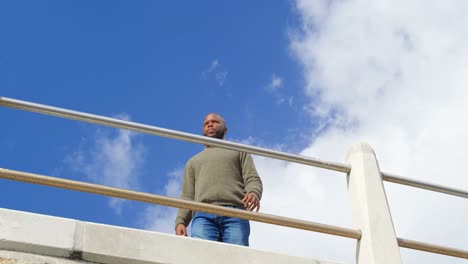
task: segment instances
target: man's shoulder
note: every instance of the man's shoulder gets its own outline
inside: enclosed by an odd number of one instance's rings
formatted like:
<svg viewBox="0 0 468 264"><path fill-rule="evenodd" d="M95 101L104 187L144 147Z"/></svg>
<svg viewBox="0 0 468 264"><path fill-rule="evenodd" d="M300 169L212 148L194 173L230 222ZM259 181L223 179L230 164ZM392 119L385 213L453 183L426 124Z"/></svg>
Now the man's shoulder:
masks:
<svg viewBox="0 0 468 264"><path fill-rule="evenodd" d="M187 162L187 165L191 164L196 161L203 151L203 150L194 155L190 158L189 159Z"/></svg>
<svg viewBox="0 0 468 264"><path fill-rule="evenodd" d="M210 154L205 150L207 149L203 149L203 150L192 156L187 162L187 164L194 164L192 163L196 162L202 158Z"/></svg>

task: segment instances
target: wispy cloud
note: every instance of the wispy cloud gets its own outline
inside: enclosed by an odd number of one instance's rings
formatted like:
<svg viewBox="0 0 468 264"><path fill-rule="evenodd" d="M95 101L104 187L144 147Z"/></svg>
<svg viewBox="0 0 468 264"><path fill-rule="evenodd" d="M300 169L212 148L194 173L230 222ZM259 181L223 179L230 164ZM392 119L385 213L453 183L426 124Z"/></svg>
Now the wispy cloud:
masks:
<svg viewBox="0 0 468 264"><path fill-rule="evenodd" d="M99 129L94 132L91 139L83 139L79 147L71 154L64 158L65 164L69 166L75 171L84 175L93 182L108 186L127 189L134 189L138 188L138 176L145 159L145 150L144 146L135 142L136 133L126 130ZM119 214L121 213L125 200L114 198L110 198L109 205ZM124 120L129 120L128 115L122 114L115 117Z"/></svg>
<svg viewBox="0 0 468 264"><path fill-rule="evenodd" d="M218 59L214 59L211 63L210 67L202 72L202 76L205 78L206 78L208 74L212 72L217 68L218 68L219 64L219 63Z"/></svg>
<svg viewBox="0 0 468 264"><path fill-rule="evenodd" d="M183 178L184 168L178 168L168 173L168 177L169 179L167 183L164 188L166 197L167 196L174 197L179 197Z"/></svg>
<svg viewBox="0 0 468 264"><path fill-rule="evenodd" d="M222 71L224 72L220 72L216 73L216 77L215 77L217 82L219 86L223 86L228 74L228 72L226 71Z"/></svg>
<svg viewBox="0 0 468 264"><path fill-rule="evenodd" d="M142 214L140 223L144 229L160 232L169 233L174 233L175 224L175 219L177 211L177 208L167 207L156 205L148 206ZM168 180L164 188L164 193L163 195L171 197L179 197L180 194L183 177L184 168L178 168L168 173Z"/></svg>
<svg viewBox="0 0 468 264"><path fill-rule="evenodd" d="M212 62L210 67L207 72L208 72L208 73L213 71L214 70L219 66L219 62L218 59L214 59Z"/></svg>
<svg viewBox="0 0 468 264"><path fill-rule="evenodd" d="M203 71L202 72L202 79L206 80L210 79L214 79L218 85L219 87L223 86L226 80L228 75L228 71L222 68L220 63L218 59L213 59L209 67Z"/></svg>
<svg viewBox="0 0 468 264"><path fill-rule="evenodd" d="M271 149L279 151L288 151L287 147L289 146L284 143L270 144L269 144L262 139L257 137L251 136L249 136L249 137L241 139L233 138L227 138L227 140L243 144L254 146Z"/></svg>
<svg viewBox="0 0 468 264"><path fill-rule="evenodd" d="M287 103L291 108L294 102L294 97L292 96L285 96L282 91L284 88L284 82L283 78L279 76L275 73L273 73L271 79L269 83L265 88L266 91L273 95L276 100L276 103L279 104Z"/></svg>
<svg viewBox="0 0 468 264"><path fill-rule="evenodd" d="M279 90L283 85L283 79L275 74L273 74L272 77L272 79L269 86L268 87L269 90L275 92Z"/></svg>

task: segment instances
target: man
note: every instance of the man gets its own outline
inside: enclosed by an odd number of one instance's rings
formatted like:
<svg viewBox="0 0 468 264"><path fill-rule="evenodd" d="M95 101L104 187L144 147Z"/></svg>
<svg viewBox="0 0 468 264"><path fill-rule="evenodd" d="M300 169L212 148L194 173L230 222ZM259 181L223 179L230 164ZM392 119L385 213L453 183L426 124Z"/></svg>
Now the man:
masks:
<svg viewBox="0 0 468 264"><path fill-rule="evenodd" d="M246 153L215 147L205 146L204 150L191 158L186 164L181 194L182 199L189 200L245 210L256 211L260 210L260 201L263 189L262 182L255 168L251 155ZM187 236L187 227L192 219L191 233L192 237L247 246L249 245L250 226L248 220L222 216L200 212L195 212L185 209L179 209L176 220L176 235ZM224 140L227 129L225 120L217 114L211 113L206 116L203 123L203 135Z"/></svg>

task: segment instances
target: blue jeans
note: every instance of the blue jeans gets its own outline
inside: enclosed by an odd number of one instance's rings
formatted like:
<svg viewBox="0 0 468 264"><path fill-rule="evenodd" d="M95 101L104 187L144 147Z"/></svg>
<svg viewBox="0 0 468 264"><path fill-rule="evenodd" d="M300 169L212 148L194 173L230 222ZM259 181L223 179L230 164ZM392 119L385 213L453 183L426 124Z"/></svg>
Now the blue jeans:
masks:
<svg viewBox="0 0 468 264"><path fill-rule="evenodd" d="M192 220L191 232L191 236L195 238L199 238L208 240L240 245L249 246L250 225L248 220L241 219L201 212L196 212ZM225 206L229 207L238 208L233 206Z"/></svg>

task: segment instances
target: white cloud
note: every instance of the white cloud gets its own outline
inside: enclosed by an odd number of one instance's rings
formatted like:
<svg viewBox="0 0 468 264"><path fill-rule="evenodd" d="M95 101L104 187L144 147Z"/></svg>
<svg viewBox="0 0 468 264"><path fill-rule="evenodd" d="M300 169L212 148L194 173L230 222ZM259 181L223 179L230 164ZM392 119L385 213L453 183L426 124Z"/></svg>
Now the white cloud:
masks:
<svg viewBox="0 0 468 264"><path fill-rule="evenodd" d="M262 212L264 213L341 226L350 226L349 211L347 207L347 193L345 176L338 173L312 168L302 165L284 162L261 157L255 157L255 163L264 184L264 192L262 200ZM251 245L255 248L295 255L334 260L341 260L343 256L348 260L354 253L353 240L324 235L317 233L269 225L252 222ZM309 152L302 152L303 155L316 156ZM341 258L335 257L338 253Z"/></svg>
<svg viewBox="0 0 468 264"><path fill-rule="evenodd" d="M65 158L65 163L78 172L83 174L92 181L99 184L120 188L129 189L138 189L138 179L139 171L145 159L145 150L142 145L135 143L135 139L136 134L127 130L114 130L106 129L96 131L94 137L90 140L83 140L82 143L76 151ZM125 200L110 197L109 204L119 215L121 213ZM129 120L128 116L123 114L116 117L125 120Z"/></svg>
<svg viewBox="0 0 468 264"><path fill-rule="evenodd" d="M211 72L219 66L219 62L218 59L214 59L212 62L210 68L205 72L209 72L207 73Z"/></svg>
<svg viewBox="0 0 468 264"><path fill-rule="evenodd" d="M269 84L268 88L273 91L279 91L277 90L283 86L283 79L275 74L274 75L273 73L272 78L270 85Z"/></svg>
<svg viewBox="0 0 468 264"><path fill-rule="evenodd" d="M272 77L269 84L267 85L265 89L275 97L276 101L277 104L281 104L288 100L288 105L290 106L292 105L292 101L291 97L287 100L280 90L283 88L283 78L279 76L274 73L273 75L272 73Z"/></svg>
<svg viewBox="0 0 468 264"><path fill-rule="evenodd" d="M215 78L219 86L223 86L228 74L228 72L227 71L223 71L221 72L217 72Z"/></svg>
<svg viewBox="0 0 468 264"><path fill-rule="evenodd" d="M293 96L289 96L288 101L288 103L289 107L293 107L294 103L294 97Z"/></svg>
<svg viewBox="0 0 468 264"><path fill-rule="evenodd" d="M202 72L202 79L206 80L212 78L213 78L220 87L223 86L227 78L228 73L229 72L223 69L222 69L221 65L218 59L214 59L211 63L209 68L203 71Z"/></svg>
<svg viewBox="0 0 468 264"><path fill-rule="evenodd" d="M353 143L365 141L371 144L376 152L382 170L412 178L468 190L468 186L464 172L465 151L468 147L468 117L467 113L468 89L468 35L467 22L468 2L464 1L323 1L297 1L297 10L303 18L304 26L291 40L291 48L304 68L307 95L311 98L311 111L322 127L318 136L301 154L332 161L344 162L346 151ZM265 183L264 212L342 226L351 227L347 196L345 175L261 158L257 158L256 163ZM398 237L466 249L468 213L468 200L387 183L385 185ZM355 241L254 223L252 242L254 247L294 254L335 260L348 263L355 263ZM466 260L402 249L403 263L466 263Z"/></svg>
<svg viewBox="0 0 468 264"><path fill-rule="evenodd" d="M218 68L219 64L219 63L218 59L213 59L211 63L209 68L203 71L202 72L202 78L205 79L207 78L207 74L208 75L212 72L217 68Z"/></svg>
<svg viewBox="0 0 468 264"><path fill-rule="evenodd" d="M146 208L142 215L141 220L142 218L141 224L144 229L149 230L173 234L175 226L174 226L177 210L177 208L168 207L156 205L151 205ZM181 189L182 182L183 178L184 168L178 168L168 173L168 181L164 188L164 196L179 198Z"/></svg>
<svg viewBox="0 0 468 264"><path fill-rule="evenodd" d="M286 149L287 145L283 143L274 144L267 144L263 139L252 136L243 139L231 138L227 138L228 141L236 142L238 143L255 146L259 147L266 148L278 151L287 151Z"/></svg>

